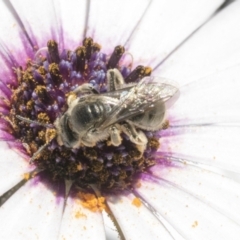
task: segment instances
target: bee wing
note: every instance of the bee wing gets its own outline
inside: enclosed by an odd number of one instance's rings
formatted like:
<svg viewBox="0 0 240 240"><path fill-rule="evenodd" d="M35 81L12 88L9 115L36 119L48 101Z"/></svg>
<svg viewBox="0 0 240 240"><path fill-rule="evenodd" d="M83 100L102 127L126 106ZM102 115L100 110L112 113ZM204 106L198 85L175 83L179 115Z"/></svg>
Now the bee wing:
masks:
<svg viewBox="0 0 240 240"><path fill-rule="evenodd" d="M124 93L129 92L129 90L132 90L130 89L138 84L136 83L132 84L125 84L127 85L122 88L114 91L111 91L99 94L99 95L108 97L117 98L119 99Z"/></svg>
<svg viewBox="0 0 240 240"><path fill-rule="evenodd" d="M168 107L167 102L175 96L179 89L167 80L163 78L155 77L144 77L139 83L132 87L127 91L122 91L120 99L116 105L112 109L105 119L104 119L95 127L100 131L118 122L120 122L130 118L146 111L150 109L160 102L165 102ZM171 106L176 99L171 101Z"/></svg>

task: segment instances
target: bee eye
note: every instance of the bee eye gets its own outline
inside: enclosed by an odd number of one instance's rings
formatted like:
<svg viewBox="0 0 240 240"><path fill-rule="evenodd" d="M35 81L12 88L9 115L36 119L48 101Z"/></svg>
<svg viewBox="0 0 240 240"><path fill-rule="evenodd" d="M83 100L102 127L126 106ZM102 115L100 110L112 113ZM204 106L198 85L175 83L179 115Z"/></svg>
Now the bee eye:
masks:
<svg viewBox="0 0 240 240"><path fill-rule="evenodd" d="M63 144L67 147L71 147L77 142L79 138L77 133L73 130L73 126L70 120L68 115L66 113L61 119L62 137Z"/></svg>

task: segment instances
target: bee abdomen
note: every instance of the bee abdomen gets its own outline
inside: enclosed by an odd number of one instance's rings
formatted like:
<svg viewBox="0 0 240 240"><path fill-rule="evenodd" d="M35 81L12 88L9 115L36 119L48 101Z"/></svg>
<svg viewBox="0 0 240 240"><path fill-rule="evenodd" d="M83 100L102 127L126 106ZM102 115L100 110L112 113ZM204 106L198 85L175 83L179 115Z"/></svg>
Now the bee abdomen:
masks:
<svg viewBox="0 0 240 240"><path fill-rule="evenodd" d="M165 107L164 103L159 103L153 108L143 113L137 115L130 119L129 120L137 127L144 130L153 131L159 130L161 127L165 117Z"/></svg>
<svg viewBox="0 0 240 240"><path fill-rule="evenodd" d="M105 112L104 106L100 103L91 103L87 104L77 104L73 109L71 113L71 120L72 124L77 132L82 131L80 130L85 130L90 126L92 125L102 117Z"/></svg>

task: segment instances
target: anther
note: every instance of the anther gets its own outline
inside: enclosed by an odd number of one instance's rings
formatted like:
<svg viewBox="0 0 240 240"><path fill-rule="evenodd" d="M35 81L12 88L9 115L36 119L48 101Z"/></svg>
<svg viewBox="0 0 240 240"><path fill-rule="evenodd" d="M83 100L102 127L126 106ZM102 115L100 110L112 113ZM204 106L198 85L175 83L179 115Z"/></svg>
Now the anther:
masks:
<svg viewBox="0 0 240 240"><path fill-rule="evenodd" d="M112 69L116 67L120 59L125 51L124 47L119 45L120 46L116 46L113 53L112 54L109 60L107 65L107 69Z"/></svg>
<svg viewBox="0 0 240 240"><path fill-rule="evenodd" d="M51 98L47 91L45 86L41 85L38 85L34 90L34 91L40 100L45 103L49 102L51 99Z"/></svg>
<svg viewBox="0 0 240 240"><path fill-rule="evenodd" d="M93 48L93 39L91 38L85 38L83 41L83 46L85 47L86 51L86 59L89 60L91 56Z"/></svg>
<svg viewBox="0 0 240 240"><path fill-rule="evenodd" d="M76 52L76 70L82 72L84 72L85 68L86 54L86 48L84 47L78 47L75 52Z"/></svg>
<svg viewBox="0 0 240 240"><path fill-rule="evenodd" d="M101 45L100 45L97 43L93 43L93 48L92 46L93 54L95 52L99 52L101 49Z"/></svg>
<svg viewBox="0 0 240 240"><path fill-rule="evenodd" d="M126 77L125 81L126 83L133 82L134 82L146 76L150 76L152 71L153 70L149 67L145 67L140 65L138 66Z"/></svg>
<svg viewBox="0 0 240 240"><path fill-rule="evenodd" d="M49 72L53 81L55 84L59 84L62 83L62 77L61 77L58 64L54 63L53 63L49 65Z"/></svg>
<svg viewBox="0 0 240 240"><path fill-rule="evenodd" d="M49 40L47 44L48 50L50 61L52 63L59 63L60 61L59 53L58 48L58 44L53 40Z"/></svg>

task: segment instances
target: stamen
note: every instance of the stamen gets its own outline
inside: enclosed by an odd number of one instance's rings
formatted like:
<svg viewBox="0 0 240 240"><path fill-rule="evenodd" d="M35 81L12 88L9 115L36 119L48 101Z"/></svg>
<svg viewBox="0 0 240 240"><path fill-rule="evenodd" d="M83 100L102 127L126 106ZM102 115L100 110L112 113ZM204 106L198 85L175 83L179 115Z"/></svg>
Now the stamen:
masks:
<svg viewBox="0 0 240 240"><path fill-rule="evenodd" d="M59 53L58 48L58 44L53 40L49 40L51 41L48 41L47 45L50 59L50 63L59 63L60 61Z"/></svg>
<svg viewBox="0 0 240 240"><path fill-rule="evenodd" d="M93 54L95 52L99 52L101 49L101 45L97 44L99 43L94 43L92 48L93 50Z"/></svg>
<svg viewBox="0 0 240 240"><path fill-rule="evenodd" d="M51 99L51 98L47 91L45 86L42 85L38 85L34 90L34 94L35 92L41 102L46 103L50 101Z"/></svg>
<svg viewBox="0 0 240 240"><path fill-rule="evenodd" d="M95 52L99 52L101 49L101 45L100 45L97 43L93 43L93 48L92 46L93 54Z"/></svg>
<svg viewBox="0 0 240 240"><path fill-rule="evenodd" d="M107 69L112 69L116 67L120 59L124 53L125 51L124 47L119 45L120 46L115 47L114 51L111 56L107 65Z"/></svg>
<svg viewBox="0 0 240 240"><path fill-rule="evenodd" d="M86 55L87 57L86 52L86 48L84 47L78 47L75 52L76 52L76 71L77 71L83 72L85 69L85 67Z"/></svg>
<svg viewBox="0 0 240 240"><path fill-rule="evenodd" d="M146 76L150 76L152 71L150 67L145 67L140 65L138 66L127 76L125 80L126 82L127 83L139 81L140 79Z"/></svg>
<svg viewBox="0 0 240 240"><path fill-rule="evenodd" d="M91 38L85 38L83 41L83 46L85 47L86 51L86 59L89 60L91 56L93 48L93 39Z"/></svg>
<svg viewBox="0 0 240 240"><path fill-rule="evenodd" d="M49 65L49 72L53 81L55 85L60 85L58 84L62 83L62 77L60 73L58 64L54 63L53 63Z"/></svg>

